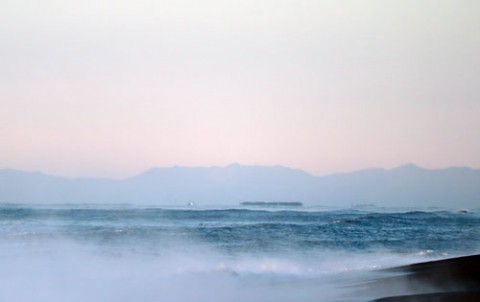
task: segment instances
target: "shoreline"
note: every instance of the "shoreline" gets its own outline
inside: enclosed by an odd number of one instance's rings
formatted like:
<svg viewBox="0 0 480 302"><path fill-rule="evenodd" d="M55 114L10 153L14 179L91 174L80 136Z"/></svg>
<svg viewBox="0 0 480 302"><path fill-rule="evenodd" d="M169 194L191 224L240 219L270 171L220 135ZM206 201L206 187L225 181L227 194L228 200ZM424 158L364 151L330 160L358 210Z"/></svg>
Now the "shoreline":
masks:
<svg viewBox="0 0 480 302"><path fill-rule="evenodd" d="M440 260L419 263L386 269L382 271L388 273L393 273L394 275L378 279L373 281L367 285L368 290L378 291L383 293L382 297L372 301L377 302L420 302L433 301L444 302L463 301L467 302L480 301L480 254L465 256Z"/></svg>

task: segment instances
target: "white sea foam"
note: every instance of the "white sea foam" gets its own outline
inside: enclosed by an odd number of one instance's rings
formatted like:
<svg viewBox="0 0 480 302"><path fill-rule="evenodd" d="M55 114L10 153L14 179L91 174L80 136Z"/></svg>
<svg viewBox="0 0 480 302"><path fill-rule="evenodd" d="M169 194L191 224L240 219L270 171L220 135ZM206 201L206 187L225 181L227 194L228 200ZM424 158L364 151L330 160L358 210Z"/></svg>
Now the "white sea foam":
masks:
<svg viewBox="0 0 480 302"><path fill-rule="evenodd" d="M357 284L372 270L413 262L424 259L424 255L369 254L329 253L325 252L285 257L263 255L245 254L233 256L226 255L194 242L170 242L165 244L166 248L156 251L148 251L136 248L134 244L121 247L117 250L105 249L100 246L57 239L38 242L2 241L0 256L0 301L94 301L213 301L313 301L351 299L347 285Z"/></svg>

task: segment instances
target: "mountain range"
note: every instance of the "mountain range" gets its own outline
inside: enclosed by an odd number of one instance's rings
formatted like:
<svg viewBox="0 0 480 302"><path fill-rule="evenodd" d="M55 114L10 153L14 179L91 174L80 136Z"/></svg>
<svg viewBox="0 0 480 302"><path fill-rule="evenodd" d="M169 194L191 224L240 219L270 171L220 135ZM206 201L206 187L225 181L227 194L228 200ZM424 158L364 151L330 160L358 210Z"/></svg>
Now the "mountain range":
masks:
<svg viewBox="0 0 480 302"><path fill-rule="evenodd" d="M79 203L117 203L161 205L185 205L189 202L207 205L232 205L236 206L245 201L298 201L310 206L349 206L363 204L370 204L382 206L419 207L480 208L480 170L463 167L456 167L432 170L409 164L388 170L382 169L367 169L349 173L315 176L301 170L278 166L247 166L233 164L225 167L205 167L201 168L183 167L153 168L138 175L121 180L105 179L72 179L47 175L39 172L34 173L8 169L0 170L0 203L29 203L52 204Z"/></svg>

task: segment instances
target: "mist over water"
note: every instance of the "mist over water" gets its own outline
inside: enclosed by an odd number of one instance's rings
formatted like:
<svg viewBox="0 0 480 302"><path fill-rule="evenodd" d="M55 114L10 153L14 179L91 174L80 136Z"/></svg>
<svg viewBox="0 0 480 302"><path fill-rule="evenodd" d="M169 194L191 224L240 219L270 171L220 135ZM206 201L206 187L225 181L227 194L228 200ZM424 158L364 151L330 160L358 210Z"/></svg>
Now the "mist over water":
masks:
<svg viewBox="0 0 480 302"><path fill-rule="evenodd" d="M362 301L381 296L358 296L358 286L377 276L373 274L382 268L461 255L478 253L480 238L480 216L478 212L460 213L444 211L438 212L388 212L347 210L337 211L309 211L234 209L215 210L146 208L127 206L60 206L54 207L2 205L0 212L0 301L300 301Z"/></svg>

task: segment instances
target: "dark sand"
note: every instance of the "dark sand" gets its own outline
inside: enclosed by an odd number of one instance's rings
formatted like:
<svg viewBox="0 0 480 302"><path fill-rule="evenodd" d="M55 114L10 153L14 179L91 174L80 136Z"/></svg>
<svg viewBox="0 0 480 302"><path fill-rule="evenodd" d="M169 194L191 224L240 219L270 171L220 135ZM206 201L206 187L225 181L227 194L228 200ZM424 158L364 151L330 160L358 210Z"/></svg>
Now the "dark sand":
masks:
<svg viewBox="0 0 480 302"><path fill-rule="evenodd" d="M451 302L455 301L462 302L480 302L480 292L476 291L477 292L448 292L425 294L420 294L400 296L381 298L374 301L378 302Z"/></svg>
<svg viewBox="0 0 480 302"><path fill-rule="evenodd" d="M443 302L462 301L469 302L471 301L480 302L480 255L474 255L443 260L414 264L385 270L386 273L393 273L396 275L378 279L367 285L370 290L385 293L385 297L375 300L378 302L399 302L414 301L419 302L434 301Z"/></svg>

